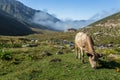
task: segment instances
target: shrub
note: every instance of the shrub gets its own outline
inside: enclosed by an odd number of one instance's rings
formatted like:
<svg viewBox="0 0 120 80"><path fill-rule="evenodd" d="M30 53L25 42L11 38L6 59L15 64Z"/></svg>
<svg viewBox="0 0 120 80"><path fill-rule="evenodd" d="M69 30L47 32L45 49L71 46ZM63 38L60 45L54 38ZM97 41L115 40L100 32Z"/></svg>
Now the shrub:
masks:
<svg viewBox="0 0 120 80"><path fill-rule="evenodd" d="M13 56L12 57L12 52L8 51L0 50L0 59L5 60L12 60Z"/></svg>
<svg viewBox="0 0 120 80"><path fill-rule="evenodd" d="M21 48L22 46L22 44L13 44L13 48Z"/></svg>

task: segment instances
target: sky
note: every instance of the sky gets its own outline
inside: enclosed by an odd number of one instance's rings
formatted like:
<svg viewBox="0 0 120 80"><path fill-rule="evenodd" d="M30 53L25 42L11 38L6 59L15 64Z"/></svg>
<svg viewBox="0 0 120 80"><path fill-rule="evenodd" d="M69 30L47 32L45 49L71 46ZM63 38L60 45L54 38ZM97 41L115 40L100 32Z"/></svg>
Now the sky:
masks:
<svg viewBox="0 0 120 80"><path fill-rule="evenodd" d="M45 11L53 15L62 20L70 19L75 20L82 20L82 19L86 20L90 18L94 15L103 11L108 11L114 9L120 9L120 0L19 0L19 1L28 6L34 9Z"/></svg>

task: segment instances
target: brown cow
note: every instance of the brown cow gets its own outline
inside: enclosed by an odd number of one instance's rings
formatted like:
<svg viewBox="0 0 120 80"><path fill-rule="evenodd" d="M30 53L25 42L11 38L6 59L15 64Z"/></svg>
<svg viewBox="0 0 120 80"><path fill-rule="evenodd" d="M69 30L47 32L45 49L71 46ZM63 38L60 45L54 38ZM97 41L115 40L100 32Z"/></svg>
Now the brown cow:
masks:
<svg viewBox="0 0 120 80"><path fill-rule="evenodd" d="M84 32L80 32L76 34L75 41L76 54L76 58L77 58L81 59L82 63L84 63L84 53L86 53L87 54L89 58L89 62L90 62L92 68L96 68L97 66L98 55L96 54L94 49L93 46L94 45L93 42L92 38L85 33ZM78 50L79 48L80 52L78 54ZM81 53L81 54L80 55L80 53Z"/></svg>

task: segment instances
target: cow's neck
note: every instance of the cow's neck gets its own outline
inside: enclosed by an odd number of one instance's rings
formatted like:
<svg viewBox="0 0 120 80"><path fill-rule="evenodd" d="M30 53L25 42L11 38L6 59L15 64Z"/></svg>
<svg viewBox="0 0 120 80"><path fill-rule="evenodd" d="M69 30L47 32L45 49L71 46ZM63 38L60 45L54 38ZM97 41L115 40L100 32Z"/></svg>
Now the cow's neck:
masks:
<svg viewBox="0 0 120 80"><path fill-rule="evenodd" d="M96 51L94 50L92 41L90 37L89 36L87 40L88 48L88 52L92 54Z"/></svg>

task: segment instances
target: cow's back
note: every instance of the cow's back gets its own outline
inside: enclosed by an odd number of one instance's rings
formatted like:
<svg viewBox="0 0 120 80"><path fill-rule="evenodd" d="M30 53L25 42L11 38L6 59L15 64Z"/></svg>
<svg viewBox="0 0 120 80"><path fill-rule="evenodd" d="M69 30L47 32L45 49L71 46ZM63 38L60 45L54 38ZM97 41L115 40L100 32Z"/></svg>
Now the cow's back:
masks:
<svg viewBox="0 0 120 80"><path fill-rule="evenodd" d="M76 34L75 39L75 43L77 47L82 48L80 47L84 48L86 46L87 38L87 34L82 32L80 32Z"/></svg>
<svg viewBox="0 0 120 80"><path fill-rule="evenodd" d="M81 48L86 51L92 53L94 52L93 44L94 45L92 38L85 33L84 32L80 32L76 34L75 39L75 43L76 47L80 48L81 50Z"/></svg>

